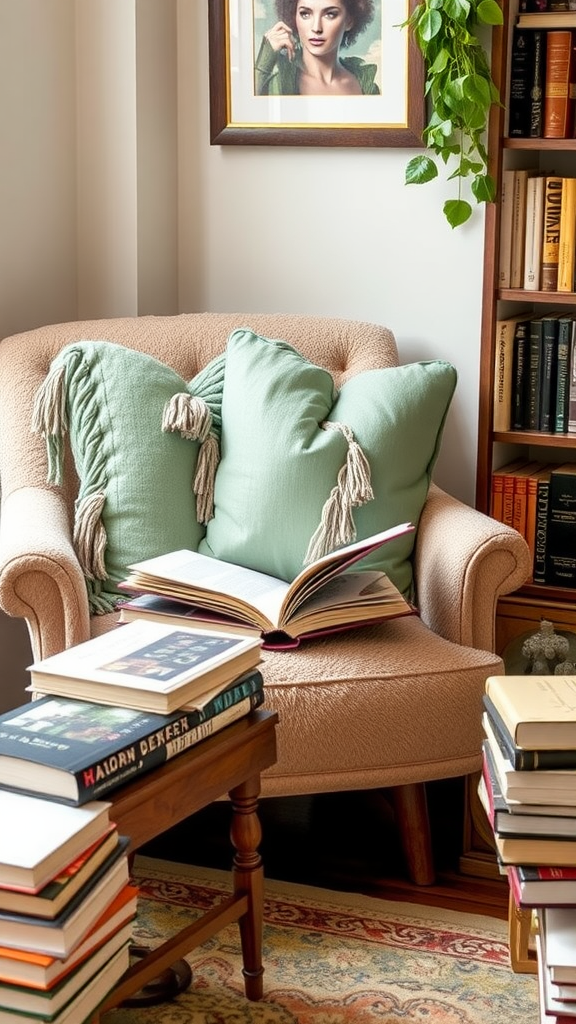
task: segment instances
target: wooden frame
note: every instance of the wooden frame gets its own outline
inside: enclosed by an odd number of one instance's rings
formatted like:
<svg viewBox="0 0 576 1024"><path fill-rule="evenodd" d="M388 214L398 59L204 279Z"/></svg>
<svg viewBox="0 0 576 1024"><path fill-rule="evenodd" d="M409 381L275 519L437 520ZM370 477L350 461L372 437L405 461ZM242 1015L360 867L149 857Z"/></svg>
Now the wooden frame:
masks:
<svg viewBox="0 0 576 1024"><path fill-rule="evenodd" d="M378 37L373 43L377 55L380 95L344 96L255 95L253 64L261 36L261 21L254 16L255 5L247 0L208 0L209 10L210 110L210 140L212 145L250 145L384 147L421 147L425 116L423 60L407 29L401 27L417 0L376 0ZM259 0L258 10L269 11L269 26L276 20L273 0ZM360 36L355 47L361 47Z"/></svg>

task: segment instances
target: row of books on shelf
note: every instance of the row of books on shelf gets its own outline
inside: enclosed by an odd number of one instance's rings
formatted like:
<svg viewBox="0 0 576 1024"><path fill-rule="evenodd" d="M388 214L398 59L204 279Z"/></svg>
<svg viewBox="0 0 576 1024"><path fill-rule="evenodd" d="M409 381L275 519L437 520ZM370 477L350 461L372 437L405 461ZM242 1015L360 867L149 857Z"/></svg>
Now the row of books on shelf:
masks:
<svg viewBox="0 0 576 1024"><path fill-rule="evenodd" d="M492 477L491 513L494 518L515 528L526 539L532 558L532 583L561 587L576 587L576 463L545 464L520 458L494 471Z"/></svg>
<svg viewBox="0 0 576 1024"><path fill-rule="evenodd" d="M507 168L502 171L500 236L498 278L500 289L523 289L527 291L563 292L570 293L574 291L575 278L576 222L576 178L552 172L543 172L534 168Z"/></svg>
<svg viewBox="0 0 576 1024"><path fill-rule="evenodd" d="M532 431L563 434L576 434L576 314L564 311L551 311L538 317L526 313L496 321L493 423L495 431Z"/></svg>
<svg viewBox="0 0 576 1024"><path fill-rule="evenodd" d="M575 137L576 41L576 11L544 13L521 12L513 28L508 97L508 136L512 138L545 138L562 139Z"/></svg>
<svg viewBox="0 0 576 1024"><path fill-rule="evenodd" d="M491 676L487 681L484 698L482 759L484 764L477 792L492 829L500 868L507 876L516 905L535 914L537 921L539 988L542 1019L563 1021L576 1019L576 676L568 675Z"/></svg>

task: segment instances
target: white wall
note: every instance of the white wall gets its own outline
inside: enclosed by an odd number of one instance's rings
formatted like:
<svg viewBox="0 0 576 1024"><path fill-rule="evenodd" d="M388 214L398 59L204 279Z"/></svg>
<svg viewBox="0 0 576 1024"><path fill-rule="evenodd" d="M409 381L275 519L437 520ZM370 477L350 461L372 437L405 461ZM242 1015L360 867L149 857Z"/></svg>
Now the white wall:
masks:
<svg viewBox="0 0 576 1024"><path fill-rule="evenodd" d="M74 12L70 0L0 0L0 337L46 323L67 319L76 302L75 251L75 159Z"/></svg>
<svg viewBox="0 0 576 1024"><path fill-rule="evenodd" d="M445 198L454 194L446 182L406 187L402 181L410 150L210 146L206 2L198 0L0 0L0 133L3 154L0 169L0 335L75 316L187 310L291 310L382 322L394 329L403 361L440 357L455 363L460 382L448 422L435 478L470 503L474 498L483 226L483 211L476 211L471 225L451 231L440 212ZM149 105L155 95L160 99L154 112Z"/></svg>

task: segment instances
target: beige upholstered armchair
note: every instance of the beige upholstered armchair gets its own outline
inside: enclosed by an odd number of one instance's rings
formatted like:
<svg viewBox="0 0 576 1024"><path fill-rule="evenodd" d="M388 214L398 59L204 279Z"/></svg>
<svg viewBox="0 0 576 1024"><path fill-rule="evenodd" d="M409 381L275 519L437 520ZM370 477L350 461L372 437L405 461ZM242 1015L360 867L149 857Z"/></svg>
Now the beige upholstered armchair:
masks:
<svg viewBox="0 0 576 1024"><path fill-rule="evenodd" d="M263 776L263 797L391 787L409 874L419 884L434 881L424 782L465 775L481 767L481 700L486 676L502 671L501 660L493 653L496 598L519 587L529 575L529 551L518 533L466 506L432 484L418 526L412 559L419 615L308 643L295 652L265 652L263 667L268 705L280 712L278 763ZM398 354L393 334L380 326L343 320L286 315L198 313L169 317L143 317L60 324L9 337L0 343L0 473L2 496L0 527L0 605L7 614L27 620L34 657L44 657L114 627L118 613L90 616L85 581L73 547L71 526L77 485L70 453L65 458L64 486L47 485L47 451L43 438L30 432L34 399L55 355L68 343L82 339L103 339L148 353L189 380L216 355L224 351L231 330L244 325L267 337L282 339L331 373L337 386L366 369L397 366Z"/></svg>

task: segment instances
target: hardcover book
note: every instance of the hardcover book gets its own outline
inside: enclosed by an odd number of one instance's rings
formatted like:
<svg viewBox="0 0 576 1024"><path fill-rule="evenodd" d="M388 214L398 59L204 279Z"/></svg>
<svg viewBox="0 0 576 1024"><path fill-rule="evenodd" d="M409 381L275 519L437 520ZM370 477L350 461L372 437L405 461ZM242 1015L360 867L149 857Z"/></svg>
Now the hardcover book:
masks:
<svg viewBox="0 0 576 1024"><path fill-rule="evenodd" d="M336 550L307 566L289 583L259 572L192 551L176 551L132 565L123 588L132 593L151 593L194 604L203 614L207 609L231 623L235 621L252 627L264 640L263 647L284 648L296 647L302 639L364 624L414 614L415 610L386 575L378 571L345 571L372 551L415 528L407 523Z"/></svg>
<svg viewBox="0 0 576 1024"><path fill-rule="evenodd" d="M500 213L500 233L498 279L499 288L510 288L512 232L513 200L514 192L514 170L511 168L502 170Z"/></svg>
<svg viewBox="0 0 576 1024"><path fill-rule="evenodd" d="M533 580L537 583L545 583L548 518L549 491L551 472L551 467L539 472L537 483L535 544L533 570Z"/></svg>
<svg viewBox="0 0 576 1024"><path fill-rule="evenodd" d="M557 288L559 292L572 292L574 288L575 262L576 230L576 177L564 177L563 181L559 243L558 281Z"/></svg>
<svg viewBox="0 0 576 1024"><path fill-rule="evenodd" d="M494 431L507 431L511 429L512 423L512 402L515 343L517 328L528 323L527 314L526 313L496 321L495 343L496 348L495 357L493 419Z"/></svg>
<svg viewBox="0 0 576 1024"><path fill-rule="evenodd" d="M0 946L0 977L13 984L26 985L31 988L49 989L100 947L119 930L130 927L137 912L138 888L132 885L126 885L98 918L95 924L84 939L67 958L60 958L23 949Z"/></svg>
<svg viewBox="0 0 576 1024"><path fill-rule="evenodd" d="M0 885L4 886L21 887L36 893L93 843L109 831L110 824L109 815L110 803L95 800L79 808L65 806L40 798L0 789Z"/></svg>
<svg viewBox="0 0 576 1024"><path fill-rule="evenodd" d="M571 137L573 132L576 64L575 57L575 38L574 29L549 29L547 35L543 137L560 139Z"/></svg>
<svg viewBox="0 0 576 1024"><path fill-rule="evenodd" d="M554 433L566 433L568 429L569 416L570 370L570 361L573 342L573 336L576 320L572 314L563 314L558 321L558 344L557 367L556 398L556 404L554 426Z"/></svg>
<svg viewBox="0 0 576 1024"><path fill-rule="evenodd" d="M32 952L45 954L64 959L81 943L106 909L129 881L128 859L125 855L116 860L81 902L71 904L55 919L44 919L29 915L21 915L0 911L0 945L10 948L26 949Z"/></svg>
<svg viewBox="0 0 576 1024"><path fill-rule="evenodd" d="M556 395L555 391L557 375L558 313L548 313L542 319L542 341L540 394L538 428L541 432L552 432L553 419L555 415Z"/></svg>
<svg viewBox="0 0 576 1024"><path fill-rule="evenodd" d="M544 215L543 245L542 252L541 290L555 292L557 288L562 194L562 177L558 175L548 175L545 180Z"/></svg>
<svg viewBox="0 0 576 1024"><path fill-rule="evenodd" d="M478 795L494 832L502 835L562 838L576 838L576 815L573 808L557 807L544 805L516 804L507 801L502 794L493 762L487 757L484 762L478 785Z"/></svg>
<svg viewBox="0 0 576 1024"><path fill-rule="evenodd" d="M515 326L513 349L511 413L511 425L513 430L526 430L527 404L527 399L529 328L529 319L522 319Z"/></svg>
<svg viewBox="0 0 576 1024"><path fill-rule="evenodd" d="M30 668L32 692L70 697L103 704L127 707L143 711L169 714L217 687L224 688L243 673L256 667L261 657L261 639L183 625L179 628L138 619L33 664Z"/></svg>
<svg viewBox="0 0 576 1024"><path fill-rule="evenodd" d="M565 463L553 470L550 479L548 514L545 583L563 587L576 587L576 463Z"/></svg>
<svg viewBox="0 0 576 1024"><path fill-rule="evenodd" d="M125 849L126 842L118 836L116 826L110 826L109 831L99 840L84 851L42 888L37 892L31 892L21 889L0 887L0 909L10 912L54 919L97 873L106 870Z"/></svg>
<svg viewBox="0 0 576 1024"><path fill-rule="evenodd" d="M576 906L576 867L557 867L532 865L508 865L507 872L511 888L517 905L522 907L567 906ZM576 981L576 966L573 980Z"/></svg>
<svg viewBox="0 0 576 1024"><path fill-rule="evenodd" d="M201 708L181 709L168 715L50 696L31 702L0 716L0 785L10 789L42 795L76 805L97 799L195 745L261 704L264 698L263 680L260 671L254 668L213 697Z"/></svg>
<svg viewBox="0 0 576 1024"><path fill-rule="evenodd" d="M128 948L133 928L129 923L112 936L79 965L51 988L42 990L6 982L0 978L0 1021L3 1010L10 1009L25 1015L25 1020L33 1017L48 1021L59 1013L108 963L116 953L125 948L126 952L126 970L129 965Z"/></svg>
<svg viewBox="0 0 576 1024"><path fill-rule="evenodd" d="M520 747L515 744L507 726L498 709L486 693L482 699L491 729L497 737L502 750L514 769L518 771L541 771L563 769L576 769L576 748L556 749L527 749Z"/></svg>
<svg viewBox="0 0 576 1024"><path fill-rule="evenodd" d="M542 33L515 26L512 35L512 49L511 53L508 116L508 135L512 138L527 138L531 136L532 116L532 97L539 74L540 79L539 88L541 95L543 88L543 78L541 69L542 61L536 61L536 36ZM538 45L541 47L541 38Z"/></svg>
<svg viewBox="0 0 576 1024"><path fill-rule="evenodd" d="M129 949L125 944L121 949L117 951L61 1010L54 1016L42 1019L37 1017L33 1019L42 1021L46 1024L76 1024L90 1022L97 1009L126 972L130 964ZM30 1013L23 1016L20 1011L3 1010L0 1019L3 1024L20 1024L26 1019L30 1020Z"/></svg>
<svg viewBox="0 0 576 1024"><path fill-rule="evenodd" d="M532 772L515 771L498 746L498 741L487 725L483 725L486 736L482 744L483 759L491 759L500 790L508 803L525 803L533 805L561 806L576 808L576 771L572 770L560 771Z"/></svg>
<svg viewBox="0 0 576 1024"><path fill-rule="evenodd" d="M515 745L528 750L547 750L576 748L576 676L544 675L509 676L490 676L486 682L485 692L499 713Z"/></svg>
<svg viewBox="0 0 576 1024"><path fill-rule="evenodd" d="M549 481L552 466L547 464L541 466L528 478L527 485L526 537L527 542L530 550L532 570L532 578L534 578L534 568L536 553L536 545L537 537L541 541L541 526L538 522L538 499L541 480Z"/></svg>
<svg viewBox="0 0 576 1024"><path fill-rule="evenodd" d="M543 233L544 229L544 212L545 178L539 174L528 178L526 196L526 218L523 286L525 290L539 290L541 274Z"/></svg>
<svg viewBox="0 0 576 1024"><path fill-rule="evenodd" d="M542 918L543 928L546 938L546 957L545 962L550 971L550 978L554 983L576 982L576 916L574 909L546 907L543 910Z"/></svg>

